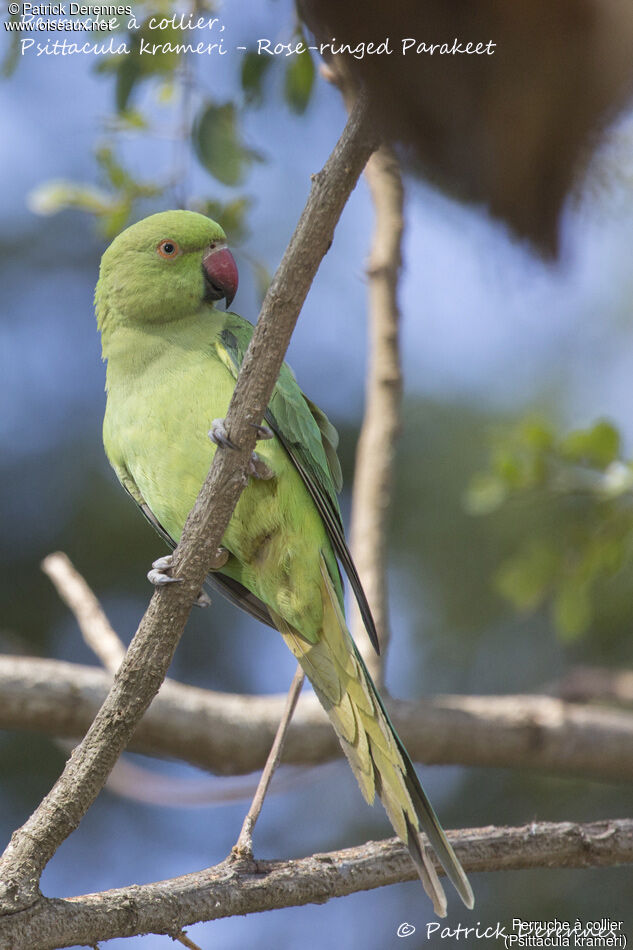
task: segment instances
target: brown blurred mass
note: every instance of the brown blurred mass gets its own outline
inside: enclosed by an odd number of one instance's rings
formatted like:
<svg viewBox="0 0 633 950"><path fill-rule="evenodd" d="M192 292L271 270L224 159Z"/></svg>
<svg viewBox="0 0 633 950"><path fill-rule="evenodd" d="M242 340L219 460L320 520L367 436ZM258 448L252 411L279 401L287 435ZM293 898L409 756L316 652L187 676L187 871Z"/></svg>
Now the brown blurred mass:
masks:
<svg viewBox="0 0 633 950"><path fill-rule="evenodd" d="M390 37L391 55L344 56L346 69L367 88L376 117L387 138L402 143L407 160L448 191L464 199L486 203L492 213L508 222L519 235L529 237L544 253L556 252L559 213L564 197L602 127L625 104L633 86L633 0L469 0L367 0L361 5L332 0L298 0L300 15L319 43L379 43ZM403 37L426 43L495 43L494 55L401 54ZM336 56L332 65L339 69L342 56Z"/></svg>

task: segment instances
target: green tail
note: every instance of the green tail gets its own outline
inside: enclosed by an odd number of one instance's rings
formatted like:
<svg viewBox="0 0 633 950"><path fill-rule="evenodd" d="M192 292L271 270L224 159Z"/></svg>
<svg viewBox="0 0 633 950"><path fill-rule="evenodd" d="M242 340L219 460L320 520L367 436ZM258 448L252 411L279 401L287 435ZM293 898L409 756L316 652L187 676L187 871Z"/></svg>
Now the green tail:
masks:
<svg viewBox="0 0 633 950"><path fill-rule="evenodd" d="M317 642L310 642L279 616L273 617L286 642L302 666L332 723L365 798L371 804L378 795L396 832L407 845L424 887L440 917L446 915L446 899L443 888L428 854L423 832L465 905L471 909L474 904L473 892L461 866L420 783L413 765L390 720L382 701L347 629L344 616L323 556L321 562L323 606L323 623Z"/></svg>

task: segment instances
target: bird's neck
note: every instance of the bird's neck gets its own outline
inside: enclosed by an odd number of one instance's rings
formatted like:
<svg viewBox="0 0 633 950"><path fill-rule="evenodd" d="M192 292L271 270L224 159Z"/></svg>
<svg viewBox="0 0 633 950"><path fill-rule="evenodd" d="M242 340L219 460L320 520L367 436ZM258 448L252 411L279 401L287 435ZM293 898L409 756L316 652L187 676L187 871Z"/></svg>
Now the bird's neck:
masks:
<svg viewBox="0 0 633 950"><path fill-rule="evenodd" d="M129 322L119 322L111 329L102 331L102 356L107 362L106 389L135 387L145 372L149 370L155 372L163 362L166 369L175 363L184 364L190 355L193 359L199 356L200 352L217 338L224 324L225 313L205 305L204 310L168 323L156 324L137 324Z"/></svg>

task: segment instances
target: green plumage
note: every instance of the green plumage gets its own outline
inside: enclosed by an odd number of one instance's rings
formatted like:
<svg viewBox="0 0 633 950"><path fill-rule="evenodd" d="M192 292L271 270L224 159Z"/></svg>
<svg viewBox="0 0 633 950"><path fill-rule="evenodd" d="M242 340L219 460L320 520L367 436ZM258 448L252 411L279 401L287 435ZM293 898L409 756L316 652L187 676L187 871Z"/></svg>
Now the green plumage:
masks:
<svg viewBox="0 0 633 950"><path fill-rule="evenodd" d="M210 579L238 604L276 627L303 667L332 722L367 802L379 795L395 830L407 844L438 914L445 914L445 897L418 832L424 830L466 905L473 906L472 892L425 795L404 747L395 733L345 624L339 559L351 580L372 637L374 626L344 540L337 495L342 483L336 452L337 434L323 413L302 394L290 369L284 364L264 421L275 432L273 439L257 442L257 454L274 475L266 481L250 477L221 543L230 554L226 565ZM152 216L124 231L104 253L95 299L104 357L108 363L104 444L109 459L124 487L168 540L176 543L217 449L207 435L212 419L225 416L253 326L235 314L222 312L206 301L202 259L208 246L226 241L219 225L192 212L173 211ZM179 249L174 259L166 260L156 250L167 239Z"/></svg>

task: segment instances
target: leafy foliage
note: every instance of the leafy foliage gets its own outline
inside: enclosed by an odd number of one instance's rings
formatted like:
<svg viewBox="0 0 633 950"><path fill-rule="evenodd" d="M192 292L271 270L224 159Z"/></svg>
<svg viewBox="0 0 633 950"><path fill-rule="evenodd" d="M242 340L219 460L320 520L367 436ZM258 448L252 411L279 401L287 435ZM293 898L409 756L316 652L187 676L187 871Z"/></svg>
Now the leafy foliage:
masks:
<svg viewBox="0 0 633 950"><path fill-rule="evenodd" d="M111 239L118 234L130 219L134 206L139 200L152 198L161 194L161 186L156 183L138 181L123 167L109 147L101 146L96 151L96 158L104 183L103 187L76 183L62 180L46 182L34 189L29 196L29 206L33 212L44 215L50 215L66 209L77 209L94 215L98 222L100 231L106 239Z"/></svg>
<svg viewBox="0 0 633 950"><path fill-rule="evenodd" d="M253 201L247 195L224 203L213 199L194 201L192 205L192 209L222 223L223 228L231 243L239 243L244 240L248 232L246 217Z"/></svg>
<svg viewBox="0 0 633 950"><path fill-rule="evenodd" d="M205 79L199 68L199 57L175 48L192 38L169 21L173 12L169 0L154 0L149 4L138 2L133 6L136 16L120 34L131 52L98 60L94 70L113 84L113 112L104 122L105 139L96 146L95 155L101 180L100 184L65 181L45 182L31 193L31 211L49 215L65 209L77 209L94 216L104 237L111 238L135 218L167 206L195 207L217 216L235 240L243 240L247 235L246 216L252 200L241 191L222 201L215 186L211 194L195 197L188 194L186 153L194 155L218 188L242 189L253 163L265 160L262 154L245 142L241 123L246 110L261 107L266 100L268 75L283 68L283 98L293 113L304 113L313 95L316 71L309 51L283 59L253 50L247 51L239 63L239 91L232 100L219 101L205 90ZM176 129L174 136L182 145L170 173L155 181L138 180L120 158L127 138L135 135L156 136L157 120L151 105L139 106L141 87L150 87L160 111L167 110ZM195 6L196 15L211 16L215 8L203 1ZM142 43L151 44L154 55L142 55ZM295 26L294 43L303 39L300 29ZM156 28L162 14L165 25Z"/></svg>
<svg viewBox="0 0 633 950"><path fill-rule="evenodd" d="M199 160L212 176L225 185L234 186L242 183L249 167L253 161L262 161L261 155L243 144L240 138L237 121L237 111L235 105L230 102L219 105L212 102L205 105L197 119L193 129L193 139Z"/></svg>
<svg viewBox="0 0 633 950"><path fill-rule="evenodd" d="M264 80L274 62L273 58L269 56L263 56L254 51L248 51L244 57L241 69L241 84L246 104L258 106L264 102L264 91L263 86Z"/></svg>
<svg viewBox="0 0 633 950"><path fill-rule="evenodd" d="M285 99L291 110L299 114L303 113L309 104L313 89L315 78L315 69L313 60L309 50L305 49L302 53L290 58L285 74L284 93ZM298 39L303 39L302 33Z"/></svg>
<svg viewBox="0 0 633 950"><path fill-rule="evenodd" d="M501 562L494 576L495 588L519 610L533 610L549 601L556 632L565 639L573 639L586 632L594 619L597 598L603 584L616 575L632 554L633 524L633 467L622 460L619 433L608 421L599 421L591 427L558 436L551 424L531 416L506 431L499 432L493 440L488 469L473 478L466 498L467 509L475 515L490 515L504 507L520 504L530 506L534 514L513 554Z"/></svg>

